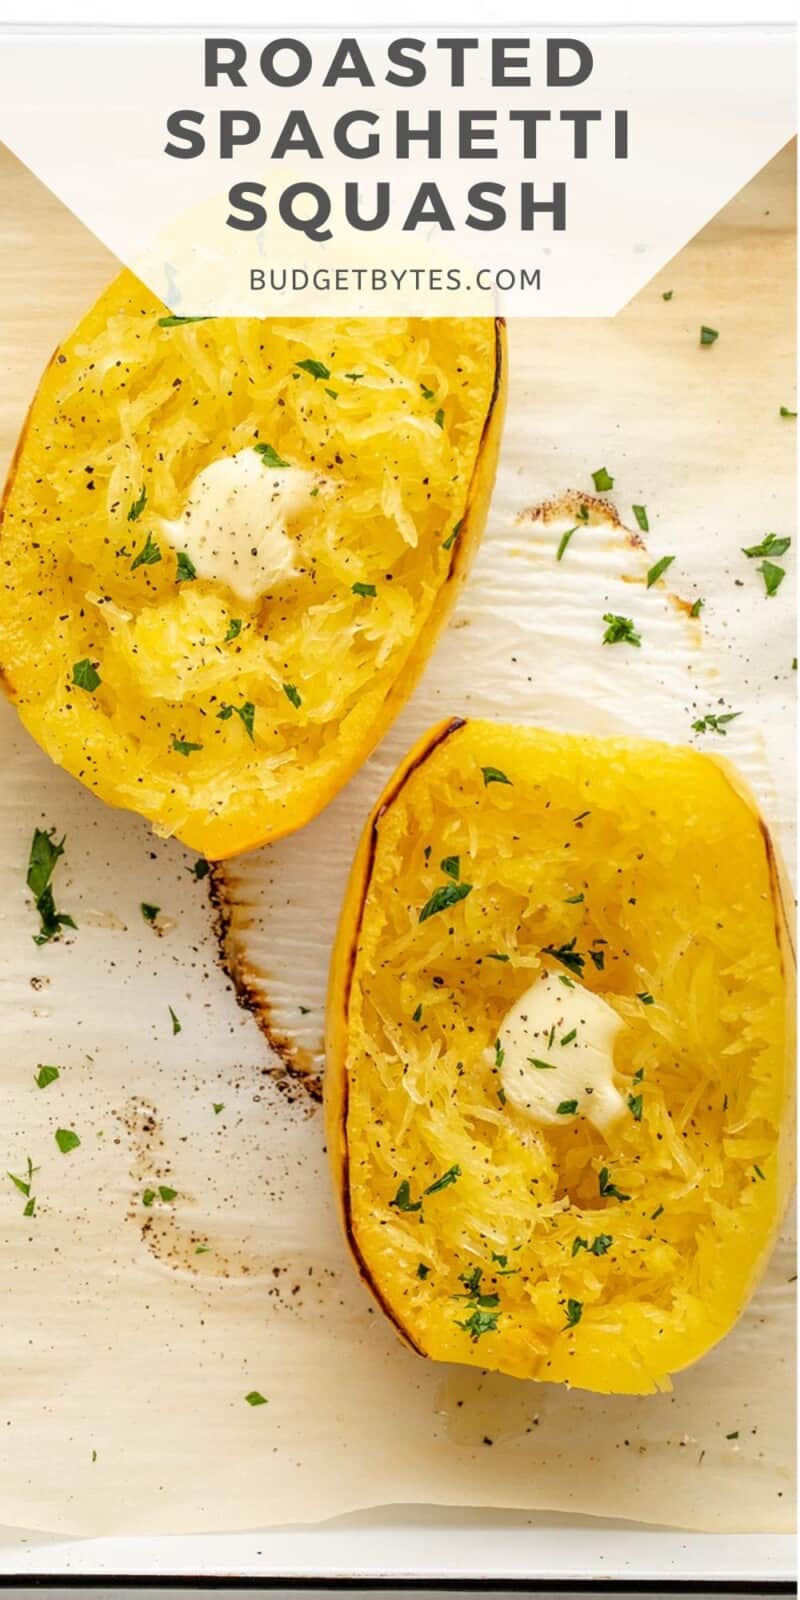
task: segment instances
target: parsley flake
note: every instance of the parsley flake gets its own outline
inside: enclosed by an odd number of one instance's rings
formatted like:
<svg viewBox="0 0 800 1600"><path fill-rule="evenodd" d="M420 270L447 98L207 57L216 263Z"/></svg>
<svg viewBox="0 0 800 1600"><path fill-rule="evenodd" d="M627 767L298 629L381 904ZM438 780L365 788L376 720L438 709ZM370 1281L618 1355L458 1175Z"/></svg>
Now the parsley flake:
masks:
<svg viewBox="0 0 800 1600"><path fill-rule="evenodd" d="M128 510L127 517L127 522L134 522L139 519L145 507L147 500L147 493L146 486L142 486L139 494L136 499L132 502Z"/></svg>
<svg viewBox="0 0 800 1600"><path fill-rule="evenodd" d="M791 545L791 537L777 535L773 532L768 532L759 543L749 547L742 547L742 552L749 558L772 557L779 558L787 553Z"/></svg>
<svg viewBox="0 0 800 1600"><path fill-rule="evenodd" d="M223 642L225 643L230 642L235 639L241 634L244 622L240 619L229 619L228 626Z"/></svg>
<svg viewBox="0 0 800 1600"><path fill-rule="evenodd" d="M718 331L706 325L702 325L700 331L700 344L703 346L711 345L716 342L719 336Z"/></svg>
<svg viewBox="0 0 800 1600"><path fill-rule="evenodd" d="M257 443L253 448L257 454L261 457L263 465L270 468L281 469L288 468L291 464L280 455L270 443Z"/></svg>
<svg viewBox="0 0 800 1600"><path fill-rule="evenodd" d="M102 680L93 663L88 658L84 658L73 664L72 673L72 683L88 692L93 692L100 684Z"/></svg>
<svg viewBox="0 0 800 1600"><path fill-rule="evenodd" d="M564 1328L574 1327L580 1322L583 1311L583 1304L578 1300L570 1297L567 1302L567 1321Z"/></svg>
<svg viewBox="0 0 800 1600"><path fill-rule="evenodd" d="M360 582L356 582L351 587L351 592L355 595L362 597L376 597L377 591L375 584Z"/></svg>
<svg viewBox="0 0 800 1600"><path fill-rule="evenodd" d="M235 714L239 717L251 741L254 741L254 727L255 707L252 702L246 701L239 706L224 703L218 713L218 720L228 721Z"/></svg>
<svg viewBox="0 0 800 1600"><path fill-rule="evenodd" d="M599 1174L599 1192L602 1197L607 1197L616 1199L622 1203L631 1199L630 1195L621 1192L617 1186L610 1178L609 1168L603 1167Z"/></svg>
<svg viewBox="0 0 800 1600"><path fill-rule="evenodd" d="M578 1099L572 1099L560 1102L556 1109L556 1115L575 1115L578 1110Z"/></svg>
<svg viewBox="0 0 800 1600"><path fill-rule="evenodd" d="M448 876L457 881L460 876L460 857L457 855L443 858L440 864L440 869Z"/></svg>
<svg viewBox="0 0 800 1600"><path fill-rule="evenodd" d="M39 947L58 937L62 927L77 928L72 916L56 912L51 880L57 862L64 852L65 836L57 844L53 836L54 829L49 832L36 828L34 832L29 855L26 883L34 897L36 909L40 917L41 925L39 933L32 936Z"/></svg>
<svg viewBox="0 0 800 1600"><path fill-rule="evenodd" d="M55 1141L61 1153L66 1154L80 1146L81 1141L77 1133L70 1129L58 1128L55 1132Z"/></svg>
<svg viewBox="0 0 800 1600"><path fill-rule="evenodd" d="M254 1408L268 1403L267 1398L262 1395L259 1391L253 1390L244 1397L247 1404Z"/></svg>
<svg viewBox="0 0 800 1600"><path fill-rule="evenodd" d="M173 734L171 747L173 751L185 757L194 752L202 750L202 744L181 739Z"/></svg>
<svg viewBox="0 0 800 1600"><path fill-rule="evenodd" d="M727 731L727 725L740 716L743 713L730 713L714 714L710 713L692 723L692 730L700 733L707 732L714 732L724 737Z"/></svg>
<svg viewBox="0 0 800 1600"><path fill-rule="evenodd" d="M646 507L642 505L633 505L632 509L638 525L641 530L645 532L649 532L649 522Z"/></svg>
<svg viewBox="0 0 800 1600"><path fill-rule="evenodd" d="M513 786L507 775L499 769L491 766L482 766L481 770L483 777L484 787L488 787L491 783L496 783Z"/></svg>
<svg viewBox="0 0 800 1600"><path fill-rule="evenodd" d="M182 1031L182 1025L174 1010L170 1005L168 1009L172 1025L172 1031L173 1037Z"/></svg>
<svg viewBox="0 0 800 1600"><path fill-rule="evenodd" d="M316 380L325 379L329 379L331 375L330 369L323 363L312 358L308 358L296 362L295 365L300 369L308 373Z"/></svg>
<svg viewBox="0 0 800 1600"><path fill-rule="evenodd" d="M768 560L760 562L758 569L764 580L766 596L771 597L775 595L780 587L786 575L785 568Z"/></svg>
<svg viewBox="0 0 800 1600"><path fill-rule="evenodd" d="M611 490L614 486L614 478L608 473L606 468L603 467L591 473L595 488L599 492L603 492Z"/></svg>
<svg viewBox="0 0 800 1600"><path fill-rule="evenodd" d="M631 618L611 613L604 613L603 620L607 625L602 641L603 644L627 643L636 647L640 647L642 641Z"/></svg>
<svg viewBox="0 0 800 1600"><path fill-rule="evenodd" d="M148 531L143 547L134 555L130 565L130 570L134 571L144 565L151 565L159 563L162 558L159 545Z"/></svg>
<svg viewBox="0 0 800 1600"><path fill-rule="evenodd" d="M442 543L442 549L446 551L450 550L459 534L463 523L463 518L461 518L455 524L451 532L448 536Z"/></svg>
<svg viewBox="0 0 800 1600"><path fill-rule="evenodd" d="M426 1188L423 1192L425 1196L436 1193L456 1182L461 1175L461 1169L458 1164L454 1164L439 1178Z"/></svg>
<svg viewBox="0 0 800 1600"><path fill-rule="evenodd" d="M422 923L434 915L455 905L467 897L474 887L470 884L461 882L457 883L452 882L438 887L433 893L420 911L418 921Z"/></svg>
<svg viewBox="0 0 800 1600"><path fill-rule="evenodd" d="M640 1094L636 1095L629 1095L627 1099L627 1104L635 1122L640 1122L642 1118L643 1104L643 1096Z"/></svg>
<svg viewBox="0 0 800 1600"><path fill-rule="evenodd" d="M648 589L653 586L675 560L675 556L665 556L661 558L648 570L646 578L646 585Z"/></svg>
<svg viewBox="0 0 800 1600"><path fill-rule="evenodd" d="M282 686L284 694L295 709L299 708L302 702L301 697L295 685L284 682Z"/></svg>
<svg viewBox="0 0 800 1600"><path fill-rule="evenodd" d="M200 322L214 319L207 315L191 316L168 315L158 319L157 325L161 327L168 328Z"/></svg>
<svg viewBox="0 0 800 1600"><path fill-rule="evenodd" d="M575 532L577 532L577 524L569 529L562 535L557 548L556 557L557 562L561 561Z"/></svg>
<svg viewBox="0 0 800 1600"><path fill-rule="evenodd" d="M42 1064L39 1067L34 1080L38 1088L44 1089L60 1077L60 1069L54 1065Z"/></svg>
<svg viewBox="0 0 800 1600"><path fill-rule="evenodd" d="M410 1183L408 1179L404 1179L400 1183L394 1198L389 1202L389 1206L404 1212L415 1212L421 1210L421 1201L411 1201L410 1194Z"/></svg>
<svg viewBox="0 0 800 1600"><path fill-rule="evenodd" d="M175 578L176 583L180 583L184 581L192 581L196 579L197 575L193 562L185 551L179 551L177 555L176 577Z"/></svg>

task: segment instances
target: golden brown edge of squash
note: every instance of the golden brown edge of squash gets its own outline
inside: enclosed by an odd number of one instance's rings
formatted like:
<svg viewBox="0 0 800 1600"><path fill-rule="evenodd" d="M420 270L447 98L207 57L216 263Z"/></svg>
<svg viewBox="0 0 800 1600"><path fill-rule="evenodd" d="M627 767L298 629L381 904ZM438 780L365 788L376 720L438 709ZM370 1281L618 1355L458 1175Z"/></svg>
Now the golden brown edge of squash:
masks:
<svg viewBox="0 0 800 1600"><path fill-rule="evenodd" d="M453 718L435 725L414 744L379 796L363 830L351 868L331 956L326 1006L324 1097L326 1139L338 1213L348 1248L362 1280L403 1341L424 1358L429 1355L385 1298L359 1246L352 1214L347 1127L349 1103L349 1081L347 1067L349 1032L349 1007L362 923L377 850L377 831L381 820L412 775L435 753L442 743L467 725L467 719ZM775 923L776 937L786 989L787 1013L787 1098L778 1144L778 1172L776 1220L760 1254L752 1280L743 1286L740 1311L750 1298L769 1257L793 1186L795 1170L795 1033L796 956L789 908L795 904L788 875L753 793L729 760L703 752L757 819L764 844ZM704 1349L686 1365L708 1353Z"/></svg>
<svg viewBox="0 0 800 1600"><path fill-rule="evenodd" d="M494 317L494 370L492 386L458 535L452 547L449 570L436 597L427 624L415 642L402 669L388 690L381 713L369 731L369 740L356 749L339 770L333 783L313 789L304 803L296 805L291 821L242 841L233 847L212 851L205 848L202 837L209 825L176 830L176 838L214 860L226 860L293 834L317 816L341 790L377 746L416 685L458 598L484 531L497 468L508 389L508 367L506 319ZM0 552L5 513L28 438L36 406L43 396L62 347L60 343L51 355L32 397L10 464L0 500ZM0 658L0 686L13 704L17 694L7 670ZM85 316L92 316L119 279L114 279ZM126 806L105 800L117 809L134 810Z"/></svg>

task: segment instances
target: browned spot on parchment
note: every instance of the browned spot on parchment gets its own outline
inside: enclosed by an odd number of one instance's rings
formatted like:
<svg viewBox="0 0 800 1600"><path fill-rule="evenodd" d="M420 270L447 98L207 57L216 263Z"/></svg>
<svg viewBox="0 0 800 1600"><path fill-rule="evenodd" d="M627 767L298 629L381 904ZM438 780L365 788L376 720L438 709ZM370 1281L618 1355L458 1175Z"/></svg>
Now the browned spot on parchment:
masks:
<svg viewBox="0 0 800 1600"><path fill-rule="evenodd" d="M591 527L601 523L609 524L624 535L625 541L631 548L645 550L646 544L640 532L624 524L614 503L607 498L574 490L567 490L561 495L532 505L519 512L515 520L518 524L541 522L545 524L564 518L575 519L580 526Z"/></svg>
<svg viewBox="0 0 800 1600"><path fill-rule="evenodd" d="M237 1004L253 1016L279 1061L279 1065L267 1064L263 1070L287 1096L292 1104L308 1099L310 1112L322 1099L322 1084L313 1055L279 1027L273 1015L265 985L265 974L254 972L242 941L235 930L233 922L233 896L228 882L225 863L210 864L208 877L209 897L213 913L213 929L218 949L218 960L233 986Z"/></svg>

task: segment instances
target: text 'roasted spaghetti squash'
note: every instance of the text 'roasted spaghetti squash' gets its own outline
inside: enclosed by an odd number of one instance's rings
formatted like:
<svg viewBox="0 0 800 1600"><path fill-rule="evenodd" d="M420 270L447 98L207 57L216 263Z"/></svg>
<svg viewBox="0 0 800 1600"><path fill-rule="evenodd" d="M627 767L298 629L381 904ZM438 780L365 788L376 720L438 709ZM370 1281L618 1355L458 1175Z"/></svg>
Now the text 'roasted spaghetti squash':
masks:
<svg viewBox="0 0 800 1600"><path fill-rule="evenodd" d="M790 954L774 858L758 813L728 768L700 752L642 741L587 738L477 723L453 723L428 735L387 789L367 829L354 867L332 966L326 1088L330 1149L348 1237L363 1276L402 1334L424 1355L604 1392L650 1393L729 1330L765 1261L786 1194L789 1162Z"/></svg>
<svg viewBox="0 0 800 1600"><path fill-rule="evenodd" d="M223 857L294 830L316 814L369 752L410 690L446 614L483 527L499 444L504 377L503 328L491 319L282 320L173 317L135 278L123 272L56 353L34 402L6 491L0 539L0 667L23 721L48 754L111 804L132 808L211 857Z"/></svg>

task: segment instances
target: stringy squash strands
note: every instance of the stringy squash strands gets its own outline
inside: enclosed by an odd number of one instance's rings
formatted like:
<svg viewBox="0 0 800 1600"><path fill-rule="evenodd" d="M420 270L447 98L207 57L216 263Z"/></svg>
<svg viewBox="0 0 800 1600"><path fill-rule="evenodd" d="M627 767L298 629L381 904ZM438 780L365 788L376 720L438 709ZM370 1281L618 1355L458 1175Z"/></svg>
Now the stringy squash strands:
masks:
<svg viewBox="0 0 800 1600"><path fill-rule="evenodd" d="M780 1142L789 1098L791 953L774 861L758 812L720 762L696 752L647 741L591 739L472 722L446 724L422 741L381 797L356 857L332 963L326 1081L329 1145L347 1233L361 1272L408 1342L428 1356L609 1393L646 1393L669 1385L669 1375L696 1360L730 1328L763 1268L785 1203L790 1175L788 1140ZM499 1076L491 1054L505 1015L540 967L543 951L570 943L583 955L582 981L605 998L627 1024L615 1056L620 1087L643 1097L643 1114L616 1126L607 1141L580 1116L563 1128L540 1128L498 1101ZM419 919L449 854L459 854L468 896L426 920ZM465 1292L465 1281L479 1267L490 1313L487 1327L467 1321L482 1303ZM457 1179L410 1211L395 1203L402 1182L414 1207L433 1181L457 1168ZM614 1245L599 1257L572 1245L604 1232ZM626 1200L601 1195L604 1168ZM483 782L486 766L508 775L509 784ZM582 903L568 901L576 883L586 886ZM589 958L592 949L605 953L602 971ZM489 951L509 954L505 964L486 959ZM431 1269L421 1280L416 1270L421 1255Z"/></svg>
<svg viewBox="0 0 800 1600"><path fill-rule="evenodd" d="M216 859L295 830L317 813L369 753L410 691L451 605L482 530L496 464L505 386L504 329L491 319L265 322L258 319L209 319L171 328L159 325L166 309L126 272L112 284L50 362L29 416L7 486L0 537L0 655L5 681L24 723L50 756L110 803L140 811L162 836L172 834ZM249 605L219 583L200 577L178 582L175 555L158 520L179 518L192 482L213 460L267 442L284 462L322 473L327 486L291 526L299 570ZM75 662L92 663L101 680L91 692L72 682ZM161 560L133 565L148 536L159 545ZM249 735L240 718L219 711L252 704ZM297 363L320 360L329 377L322 381ZM233 642L225 640L231 618L243 623ZM355 582L376 588L368 598L352 590Z"/></svg>

